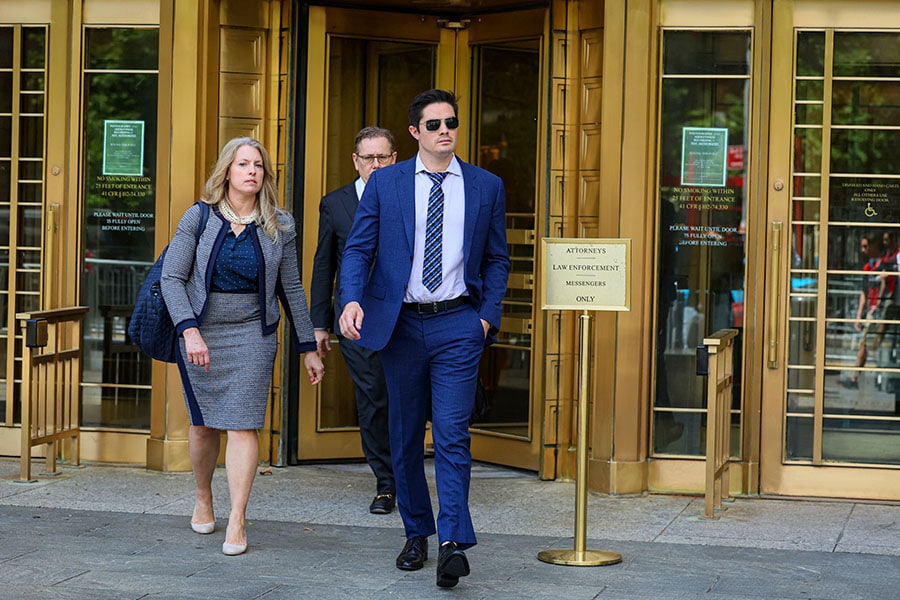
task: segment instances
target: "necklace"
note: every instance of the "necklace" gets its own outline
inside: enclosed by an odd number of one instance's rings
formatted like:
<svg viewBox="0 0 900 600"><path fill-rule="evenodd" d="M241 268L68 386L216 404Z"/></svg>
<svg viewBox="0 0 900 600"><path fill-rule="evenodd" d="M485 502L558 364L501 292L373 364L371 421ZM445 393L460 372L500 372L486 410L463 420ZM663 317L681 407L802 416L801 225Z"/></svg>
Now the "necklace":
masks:
<svg viewBox="0 0 900 600"><path fill-rule="evenodd" d="M230 222L235 224L246 225L252 223L257 220L258 212L256 208L247 216L242 217L237 215L232 208L227 200L224 200L219 203L220 210L223 216Z"/></svg>

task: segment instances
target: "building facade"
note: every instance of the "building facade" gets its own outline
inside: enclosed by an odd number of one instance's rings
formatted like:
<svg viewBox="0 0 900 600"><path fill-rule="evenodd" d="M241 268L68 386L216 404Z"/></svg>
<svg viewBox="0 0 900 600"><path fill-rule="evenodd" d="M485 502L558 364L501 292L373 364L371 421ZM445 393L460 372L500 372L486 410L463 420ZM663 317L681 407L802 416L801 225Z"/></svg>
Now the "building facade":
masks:
<svg viewBox="0 0 900 600"><path fill-rule="evenodd" d="M433 87L449 88L460 97L460 157L501 175L507 188L507 225L512 267L499 342L485 353L481 371L492 409L472 430L474 458L536 472L546 479L574 477L578 402L588 402L589 487L607 493L688 492L703 490L707 380L698 374L697 345L720 329L737 329L730 441L731 492L900 500L900 322L896 257L900 207L900 4L890 0L466 0L293 2L284 0L9 0L0 5L0 212L0 252L5 257L0 338L0 455L20 455L22 337L17 313L86 305L81 393L82 460L139 463L161 471L188 470L187 419L176 368L142 357L124 334L137 287L186 208L196 199L221 145L234 135L252 135L268 146L277 165L282 201L302 229L302 280L310 284L321 195L353 179L352 140L362 125L378 124L395 132L399 159L411 157L416 147L406 132L406 106L415 93ZM285 337L276 365L267 424L260 436L262 455L274 464L361 458L351 383L335 351L323 386L308 385ZM579 331L579 311L544 309L548 280L544 238L630 240L629 311L594 311L589 331ZM589 361L588 395L580 399L580 361ZM861 255L862 240L878 249Z"/></svg>

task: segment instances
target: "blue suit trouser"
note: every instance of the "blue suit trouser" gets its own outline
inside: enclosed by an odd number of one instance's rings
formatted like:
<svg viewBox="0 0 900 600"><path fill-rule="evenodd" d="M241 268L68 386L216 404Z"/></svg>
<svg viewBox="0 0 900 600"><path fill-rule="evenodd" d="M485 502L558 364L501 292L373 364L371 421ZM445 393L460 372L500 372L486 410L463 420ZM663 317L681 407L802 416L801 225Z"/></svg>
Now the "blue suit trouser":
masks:
<svg viewBox="0 0 900 600"><path fill-rule="evenodd" d="M391 448L399 511L403 520L407 538L438 533L439 543L454 541L463 549L473 546L476 540L468 504L471 467L469 420L472 411L479 365L484 346L484 333L479 316L471 305L465 305L439 313L421 315L411 308L402 308L391 338L381 353L388 389ZM440 509L436 529L430 494L424 470L424 440L426 421L430 418L432 422L436 484Z"/></svg>

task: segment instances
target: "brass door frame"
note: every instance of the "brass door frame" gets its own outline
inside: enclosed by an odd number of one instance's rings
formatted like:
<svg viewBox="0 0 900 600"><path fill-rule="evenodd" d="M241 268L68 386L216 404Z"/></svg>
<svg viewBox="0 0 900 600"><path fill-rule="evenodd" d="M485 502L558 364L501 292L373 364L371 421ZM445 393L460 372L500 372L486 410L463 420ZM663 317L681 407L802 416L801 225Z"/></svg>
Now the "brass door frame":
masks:
<svg viewBox="0 0 900 600"><path fill-rule="evenodd" d="M303 194L308 212L313 218L304 219L302 281L310 282L317 242L318 216L318 200L328 192L326 180L327 168L326 160L327 152L328 97L329 37L335 34L346 37L411 42L439 45L441 41L441 30L422 27L421 20L416 15L398 14L386 19L382 13L310 6L308 14L308 39L305 60L307 65L305 161ZM355 459L363 457L358 428L352 427L323 429L320 425L321 391L317 389L315 394L301 396L299 406L298 459L303 460L340 459ZM439 73L443 65L454 60L446 56L446 51L437 55L437 68ZM339 354L339 350L333 346L332 354ZM394 132L396 137L406 132Z"/></svg>
<svg viewBox="0 0 900 600"><path fill-rule="evenodd" d="M153 26L159 24L159 2L144 0L118 5L87 0L64 2L57 0L21 0L4 7L4 24L46 25L48 29L45 95L45 159L43 179L44 193L44 228L41 259L43 274L40 298L41 310L78 305L82 249L79 200L82 130L80 120L81 108L81 48L84 23L102 27L104 23L125 27L132 25ZM142 463L146 460L147 431L126 431L87 429L81 432L81 458L85 460ZM9 455L19 455L21 436L17 427L0 427L0 452ZM7 356L7 373L14 373L14 356ZM52 210L58 217L52 222L48 215Z"/></svg>
<svg viewBox="0 0 900 600"><path fill-rule="evenodd" d="M746 159L748 163L746 186L748 202L745 247L746 269L743 319L743 396L741 437L740 442L741 460L730 462L730 494L756 493L758 484L760 441L760 385L762 329L755 307L763 306L763 286L758 283L764 268L765 252L764 242L765 184L753 175L764 171L766 160L766 139L768 124L764 116L768 114L769 47L771 36L771 12L767 3L748 0L726 0L706 2L687 0L662 0L659 4L658 27L664 29L697 30L750 30L752 38L750 113L749 117L750 129ZM689 458L656 456L648 463L648 488L655 491L694 492L703 491L705 484L705 464L702 456ZM657 132L656 147L659 148L659 119L658 115L653 124ZM657 80L662 68L657 60ZM655 174L655 163L648 166Z"/></svg>
<svg viewBox="0 0 900 600"><path fill-rule="evenodd" d="M871 0L847 3L848 11L835 11L833 5L841 3L809 0L775 0L773 16L771 119L770 126L771 136L767 177L767 222L770 238L766 244L773 246L777 241L771 238L780 232L771 224L782 223L778 244L783 250L777 263L768 256L765 273L767 289L775 291L780 284L780 299L772 298L766 303L764 319L771 330L767 367L763 369L760 477L760 493L800 496L879 498L898 499L897 470L827 464L787 464L784 456L786 402L789 299L787 298L791 211L792 165L794 49L796 29L838 30L843 29L900 29L900 7L895 2ZM821 431L821 389L817 394L816 431ZM824 349L824 318L819 318L818 341ZM824 352L816 352L816 372L824 368ZM821 452L821 436L814 433L814 448ZM824 317L823 308L819 308L819 316Z"/></svg>
<svg viewBox="0 0 900 600"><path fill-rule="evenodd" d="M325 156L327 113L328 36L334 34L362 39L435 44L436 50L435 86L453 90L461 99L459 112L462 123L470 123L472 119L468 100L471 96L470 75L471 45L492 41L510 41L523 38L523 20L505 15L480 16L477 28L438 26L437 17L427 18L433 23L423 27L423 17L408 14L379 12L310 6L308 19L306 118L306 153L304 195L309 213L327 191ZM538 391L543 389L543 350L541 336L534 333L531 351L532 371L530 408L530 431L527 439L473 429L472 447L473 457L532 470L538 470L541 423L541 404ZM319 426L319 399L314 403L300 398L298 455L300 460L362 458L358 428L352 427L322 431ZM316 244L318 219L305 220L303 240L303 264L304 282L310 279ZM532 29L537 22L542 34L542 57L547 55L545 10L521 12ZM472 145L467 128L460 128L457 153L464 160L471 160ZM538 165L546 163L542 144L538 150ZM536 221L541 222L543 208L538 197ZM533 332L542 331L542 319L534 319ZM545 175L541 172L538 190L543 189ZM541 103L545 104L545 91L541 90ZM405 131L395 132L395 136L407 135Z"/></svg>

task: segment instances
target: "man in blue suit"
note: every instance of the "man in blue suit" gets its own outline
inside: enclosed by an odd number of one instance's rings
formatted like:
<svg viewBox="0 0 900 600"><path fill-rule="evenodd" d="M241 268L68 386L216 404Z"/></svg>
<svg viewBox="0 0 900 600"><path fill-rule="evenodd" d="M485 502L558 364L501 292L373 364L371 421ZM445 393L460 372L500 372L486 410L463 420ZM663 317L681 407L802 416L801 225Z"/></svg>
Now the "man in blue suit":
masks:
<svg viewBox="0 0 900 600"><path fill-rule="evenodd" d="M429 90L418 95L409 106L409 132L419 143L415 158L373 172L363 194L343 254L341 280L342 313L338 322L343 336L381 353L388 388L390 437L398 505L408 539L395 564L402 570L421 570L428 555L428 536L438 533L437 586L452 587L471 570L464 550L477 544L468 504L471 464L469 418L473 407L480 360L484 347L494 341L499 328L510 263L506 241L505 194L501 179L454 156L459 124L456 96L444 90ZM436 525L424 469L423 444L427 419L432 421L435 469L440 508Z"/></svg>

